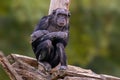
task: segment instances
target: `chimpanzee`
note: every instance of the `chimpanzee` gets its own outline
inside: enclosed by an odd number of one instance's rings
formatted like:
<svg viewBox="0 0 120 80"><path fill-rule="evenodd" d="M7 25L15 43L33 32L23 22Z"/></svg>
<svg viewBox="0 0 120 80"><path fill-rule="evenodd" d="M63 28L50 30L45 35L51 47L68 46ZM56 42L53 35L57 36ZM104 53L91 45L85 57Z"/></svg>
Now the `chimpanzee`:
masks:
<svg viewBox="0 0 120 80"><path fill-rule="evenodd" d="M67 65L66 58L65 50L64 50L67 44L69 36L69 22L70 12L68 10L60 8L58 8L54 10L53 11L50 15L46 16L45 16L41 19L39 23L36 27L32 34L31 33L32 47L38 61L39 62L43 63L46 70L50 70L52 68L56 67L59 63L61 64L60 69L60 70L64 70L67 69Z"/></svg>

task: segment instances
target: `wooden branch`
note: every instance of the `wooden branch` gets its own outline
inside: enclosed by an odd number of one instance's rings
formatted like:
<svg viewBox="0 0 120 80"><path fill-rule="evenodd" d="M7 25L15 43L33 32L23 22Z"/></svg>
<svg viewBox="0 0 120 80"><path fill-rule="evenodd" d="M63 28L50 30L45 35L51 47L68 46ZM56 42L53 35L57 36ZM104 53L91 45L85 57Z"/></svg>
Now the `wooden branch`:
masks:
<svg viewBox="0 0 120 80"><path fill-rule="evenodd" d="M48 14L51 14L52 11L58 8L63 8L69 10L70 0L51 0L49 10Z"/></svg>
<svg viewBox="0 0 120 80"><path fill-rule="evenodd" d="M38 63L37 63L35 58L33 58L29 57L16 54L12 54L8 56L7 55L8 60L12 60L12 62L15 60L21 61L25 61L24 62L29 64L30 65L34 66L34 67L38 66ZM17 58L17 59L16 60L16 58Z"/></svg>
<svg viewBox="0 0 120 80"><path fill-rule="evenodd" d="M92 70L82 69L82 68L69 65L67 70L63 71L59 70L56 68L55 69L57 70L51 70L51 72L46 72L43 67L43 66L37 63L36 59L29 57L21 55L16 54L12 54L6 57L0 52L0 62L2 65L4 69L10 78L12 80L120 80L120 78L107 75L101 74L97 74L91 71Z"/></svg>
<svg viewBox="0 0 120 80"><path fill-rule="evenodd" d="M10 64L9 62L4 56L2 52L0 52L0 62L2 65L7 74L9 75L11 80L22 80L21 76L18 75L14 69Z"/></svg>

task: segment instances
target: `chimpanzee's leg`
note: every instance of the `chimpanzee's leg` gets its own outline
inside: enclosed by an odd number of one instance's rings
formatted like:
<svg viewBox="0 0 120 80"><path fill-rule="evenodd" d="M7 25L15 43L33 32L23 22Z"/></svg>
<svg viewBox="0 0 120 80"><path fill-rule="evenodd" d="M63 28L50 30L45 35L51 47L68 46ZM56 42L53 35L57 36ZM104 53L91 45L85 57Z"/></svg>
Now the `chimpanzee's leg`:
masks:
<svg viewBox="0 0 120 80"><path fill-rule="evenodd" d="M49 60L51 51L53 47L51 41L50 40L46 40L42 42L39 42L41 43L37 46L36 53L36 57L39 62L42 62L46 70L48 71L51 67L49 64Z"/></svg>
<svg viewBox="0 0 120 80"><path fill-rule="evenodd" d="M50 54L50 52L52 48L52 44L50 40L46 40L44 41L39 43L36 49L36 52L35 52L37 60L42 61L47 60Z"/></svg>
<svg viewBox="0 0 120 80"><path fill-rule="evenodd" d="M51 53L50 59L50 63L52 68L56 67L60 62L60 54L56 51L58 51L54 45L54 52Z"/></svg>
<svg viewBox="0 0 120 80"><path fill-rule="evenodd" d="M67 69L67 61L66 63L67 58L65 53L64 46L62 43L57 43L56 45L57 49L56 54L59 54L60 56L60 64L61 62L60 70L64 70Z"/></svg>

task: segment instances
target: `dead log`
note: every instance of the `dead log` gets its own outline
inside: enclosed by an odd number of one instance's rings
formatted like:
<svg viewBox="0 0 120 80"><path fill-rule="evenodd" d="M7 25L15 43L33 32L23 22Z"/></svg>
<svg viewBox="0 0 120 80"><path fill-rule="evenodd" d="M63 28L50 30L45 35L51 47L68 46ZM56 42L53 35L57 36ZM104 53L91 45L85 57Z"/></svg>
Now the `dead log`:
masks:
<svg viewBox="0 0 120 80"><path fill-rule="evenodd" d="M51 0L49 10L48 14L49 14L54 10L58 8L63 8L69 10L70 0Z"/></svg>
<svg viewBox="0 0 120 80"><path fill-rule="evenodd" d="M2 53L1 51L0 54L0 62L2 65L4 69L9 76L11 80L18 80L16 79L22 80L21 75L20 77L10 64L8 60L6 58Z"/></svg>
<svg viewBox="0 0 120 80"><path fill-rule="evenodd" d="M112 76L101 74L97 74L93 72L90 70L84 69L82 68L69 65L67 70L65 71L56 70L58 69L56 67L55 70L51 70L51 72L47 72L45 71L43 66L37 63L36 59L29 57L21 55L15 54L8 55L7 57L4 56L2 52L0 52L0 63L2 64L3 68L6 72L10 78L12 80L120 80L120 78Z"/></svg>

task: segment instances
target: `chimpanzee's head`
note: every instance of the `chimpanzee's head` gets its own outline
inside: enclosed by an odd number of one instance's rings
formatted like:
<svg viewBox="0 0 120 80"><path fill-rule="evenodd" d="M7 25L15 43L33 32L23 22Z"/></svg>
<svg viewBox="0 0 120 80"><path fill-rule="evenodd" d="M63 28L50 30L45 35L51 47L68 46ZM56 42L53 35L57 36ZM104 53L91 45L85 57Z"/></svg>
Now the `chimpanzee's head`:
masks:
<svg viewBox="0 0 120 80"><path fill-rule="evenodd" d="M68 10L61 8L57 8L55 11L54 9L51 15L54 17L52 17L53 23L61 27L64 26L66 26L69 22L70 12Z"/></svg>

